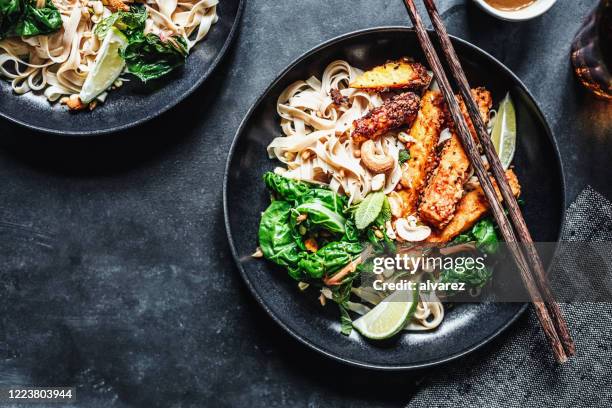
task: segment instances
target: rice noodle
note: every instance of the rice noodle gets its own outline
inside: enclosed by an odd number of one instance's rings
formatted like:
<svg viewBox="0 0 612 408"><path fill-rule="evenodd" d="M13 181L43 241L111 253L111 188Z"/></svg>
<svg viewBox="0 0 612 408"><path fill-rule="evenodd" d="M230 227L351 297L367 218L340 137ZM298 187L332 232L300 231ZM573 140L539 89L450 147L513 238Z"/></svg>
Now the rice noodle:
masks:
<svg viewBox="0 0 612 408"><path fill-rule="evenodd" d="M340 59L329 64L325 69L320 80L314 77L291 84L280 95L277 102L277 110L281 120L281 126L284 136L276 137L267 148L269 157L277 159L286 164L289 170L283 176L299 180L326 185L338 193L348 195L350 203L360 202L372 189L372 179L375 175L361 165L359 154L347 134L354 120L360 118L368 111L382 104L382 100L378 94L356 89L348 88L348 83L363 72ZM387 195L393 190L401 178L401 170L397 156L402 147L395 134L390 133L376 140L376 149L383 151L395 158L395 167L386 175L384 191ZM348 102L339 106L334 103L332 96L332 89L337 89Z"/></svg>
<svg viewBox="0 0 612 408"><path fill-rule="evenodd" d="M92 11L95 2L87 0L51 0L62 16L63 27L51 34L28 37L7 38L0 41L0 75L10 80L15 93L22 94L32 91L42 91L49 101L55 101L64 95L78 94L89 72L92 68L102 42L93 33L96 24L104 18L110 15L111 11L105 6L101 15ZM184 37L190 48L205 37L214 23L219 19L215 10L220 0L146 0L145 5L148 11L145 33L170 33Z"/></svg>

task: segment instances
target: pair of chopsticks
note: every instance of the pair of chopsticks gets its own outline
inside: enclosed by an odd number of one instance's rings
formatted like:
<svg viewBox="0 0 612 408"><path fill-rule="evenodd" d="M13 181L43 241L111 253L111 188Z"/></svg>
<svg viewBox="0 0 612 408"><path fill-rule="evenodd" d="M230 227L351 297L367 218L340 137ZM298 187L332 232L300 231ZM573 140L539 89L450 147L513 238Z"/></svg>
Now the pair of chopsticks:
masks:
<svg viewBox="0 0 612 408"><path fill-rule="evenodd" d="M465 104L494 177L510 216L509 221L499 200L493 184L484 166L476 143L473 139L435 49L424 27L413 0L403 0L415 28L418 39L442 92L456 127L457 132L468 156L491 208L495 219L520 271L521 277L532 301L538 318L556 359L560 363L567 361L568 357L575 354L575 346L558 305L553 298L542 262L535 248L533 241L515 198L507 181L504 170L488 134L485 124L472 97L469 84L433 0L423 0L449 67Z"/></svg>

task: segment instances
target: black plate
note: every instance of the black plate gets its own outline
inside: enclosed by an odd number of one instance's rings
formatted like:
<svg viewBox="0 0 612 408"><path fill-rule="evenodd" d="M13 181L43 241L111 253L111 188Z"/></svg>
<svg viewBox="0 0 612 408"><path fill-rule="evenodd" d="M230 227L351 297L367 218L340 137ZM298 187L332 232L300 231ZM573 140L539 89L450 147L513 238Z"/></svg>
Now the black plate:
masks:
<svg viewBox="0 0 612 408"><path fill-rule="evenodd" d="M106 101L91 112L72 113L58 103L50 104L43 95L30 93L20 96L14 95L9 82L0 77L0 115L14 122L30 128L44 132L71 136L104 134L121 130L140 124L157 116L173 107L191 93L207 79L228 49L236 33L242 11L244 7L243 0L222 0L217 7L219 20L211 29L206 38L194 47L184 66L163 79L144 84L135 77L129 76L130 80L122 87L110 93Z"/></svg>
<svg viewBox="0 0 612 408"><path fill-rule="evenodd" d="M292 335L315 350L345 363L379 369L407 369L428 366L451 360L476 349L500 334L525 310L526 305L521 303L505 304L488 303L478 304L460 304L449 310L442 325L433 332L403 334L390 344L382 345L366 341L355 332L348 338L339 333L339 313L334 306L321 308L313 292L300 293L295 282L283 271L265 260L253 259L249 256L257 246L257 233L260 214L269 204L269 195L262 181L262 174L279 163L267 159L266 146L276 136L281 134L276 108L277 97L285 87L294 81L314 75L320 76L325 66L335 59L343 59L360 68L369 68L386 60L407 55L425 61L413 31L407 28L385 27L351 33L332 40L308 52L284 70L253 106L239 128L228 159L224 185L225 220L230 245L240 271L250 290L271 317ZM515 161L525 200L524 216L536 241L557 241L562 223L564 207L564 183L558 152L547 123L532 97L518 78L497 60L477 47L454 37L453 43L460 57L472 86L485 86L492 91L496 105L509 90L516 104L518 125L518 149Z"/></svg>

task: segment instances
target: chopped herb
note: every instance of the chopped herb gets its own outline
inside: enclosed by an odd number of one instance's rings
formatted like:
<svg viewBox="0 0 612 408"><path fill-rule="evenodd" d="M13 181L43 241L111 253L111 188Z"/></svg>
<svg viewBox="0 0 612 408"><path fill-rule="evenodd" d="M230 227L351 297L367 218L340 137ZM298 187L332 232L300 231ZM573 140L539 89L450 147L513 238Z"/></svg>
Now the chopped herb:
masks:
<svg viewBox="0 0 612 408"><path fill-rule="evenodd" d="M355 213L355 225L359 230L363 230L375 221L381 212L385 201L386 196L381 192L377 192L371 193L359 204Z"/></svg>
<svg viewBox="0 0 612 408"><path fill-rule="evenodd" d="M403 149L399 151L398 158L399 164L401 165L403 164L410 159L410 153L408 150L404 149Z"/></svg>

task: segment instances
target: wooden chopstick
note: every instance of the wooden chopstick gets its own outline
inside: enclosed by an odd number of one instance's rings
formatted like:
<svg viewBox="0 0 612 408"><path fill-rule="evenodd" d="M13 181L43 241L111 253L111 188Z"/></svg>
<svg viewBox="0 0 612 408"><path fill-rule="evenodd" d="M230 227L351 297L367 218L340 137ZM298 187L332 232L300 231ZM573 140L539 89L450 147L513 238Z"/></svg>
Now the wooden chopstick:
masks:
<svg viewBox="0 0 612 408"><path fill-rule="evenodd" d="M494 217L507 244L512 253L520 271L521 277L533 303L538 318L555 356L556 360L564 363L568 358L546 306L542 301L539 290L523 254L520 249L513 229L498 199L493 185L483 165L475 142L472 137L439 59L424 27L413 0L403 0L415 28L416 34L431 68L437 79L455 124L459 138L470 159L485 195L491 207ZM497 181L498 185L508 184L505 176ZM469 94L468 100L472 99Z"/></svg>
<svg viewBox="0 0 612 408"><path fill-rule="evenodd" d="M454 79L458 86L478 135L480 143L500 189L501 193L518 236L527 254L528 259L533 268L539 288L567 355L571 356L575 354L575 346L567 325L558 305L554 300L545 271L544 267L535 247L530 233L515 197L508 183L499 181L505 178L505 172L489 136L477 106L470 93L470 86L449 37L445 26L440 16L433 0L423 0L431 20Z"/></svg>

